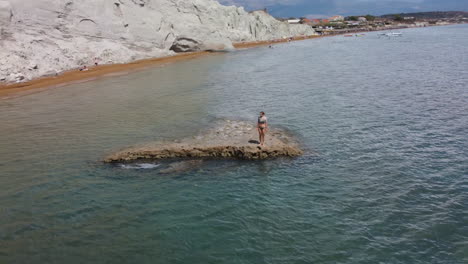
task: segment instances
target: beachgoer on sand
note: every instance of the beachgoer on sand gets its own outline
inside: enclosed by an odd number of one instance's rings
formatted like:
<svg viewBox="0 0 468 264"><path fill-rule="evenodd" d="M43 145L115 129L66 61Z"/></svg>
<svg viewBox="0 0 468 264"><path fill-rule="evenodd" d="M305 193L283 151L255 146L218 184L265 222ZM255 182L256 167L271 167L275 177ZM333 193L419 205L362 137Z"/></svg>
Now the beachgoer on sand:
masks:
<svg viewBox="0 0 468 264"><path fill-rule="evenodd" d="M82 67L81 66L80 71L88 71L88 69L86 65Z"/></svg>
<svg viewBox="0 0 468 264"><path fill-rule="evenodd" d="M258 117L257 128L259 135L259 141L261 146L263 146L265 142L265 134L266 134L268 130L268 125L267 118L264 111L260 112L260 116Z"/></svg>
<svg viewBox="0 0 468 264"><path fill-rule="evenodd" d="M97 56L96 58L95 56L94 61L95 66L98 66L99 62Z"/></svg>

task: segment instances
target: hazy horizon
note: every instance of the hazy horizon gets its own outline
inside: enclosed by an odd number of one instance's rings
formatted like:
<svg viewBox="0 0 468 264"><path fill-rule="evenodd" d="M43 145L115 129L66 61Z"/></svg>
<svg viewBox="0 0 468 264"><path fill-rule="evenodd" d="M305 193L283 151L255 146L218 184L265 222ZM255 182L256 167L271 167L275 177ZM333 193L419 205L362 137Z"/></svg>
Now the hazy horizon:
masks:
<svg viewBox="0 0 468 264"><path fill-rule="evenodd" d="M267 8L270 13L274 16L281 17L328 17L334 15L343 15L345 16L370 14L379 16L387 14L398 13L432 12L443 11L468 11L468 0L458 1L460 0L400 0L396 1L390 0L219 0L220 3L227 5L233 5L242 6L247 10L251 10Z"/></svg>

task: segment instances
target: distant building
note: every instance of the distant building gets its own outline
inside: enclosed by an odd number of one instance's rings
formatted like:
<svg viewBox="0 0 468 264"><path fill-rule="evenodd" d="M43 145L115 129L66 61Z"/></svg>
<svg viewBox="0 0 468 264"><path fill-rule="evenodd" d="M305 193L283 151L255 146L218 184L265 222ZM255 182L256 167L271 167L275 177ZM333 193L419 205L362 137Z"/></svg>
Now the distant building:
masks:
<svg viewBox="0 0 468 264"><path fill-rule="evenodd" d="M344 17L339 15L335 15L337 16L334 16L330 18L328 19L333 22L344 21Z"/></svg>
<svg viewBox="0 0 468 264"><path fill-rule="evenodd" d="M416 18L412 17L403 17L404 20L413 20Z"/></svg>
<svg viewBox="0 0 468 264"><path fill-rule="evenodd" d="M358 21L346 21L346 25L347 24L350 26L359 26L360 24L360 22Z"/></svg>
<svg viewBox="0 0 468 264"><path fill-rule="evenodd" d="M358 21L361 22L367 22L367 21L366 17L358 17Z"/></svg>
<svg viewBox="0 0 468 264"><path fill-rule="evenodd" d="M451 23L444 21L438 21L434 24L439 25L448 25Z"/></svg>
<svg viewBox="0 0 468 264"><path fill-rule="evenodd" d="M420 27L424 27L429 26L429 22L415 22L415 26Z"/></svg>
<svg viewBox="0 0 468 264"><path fill-rule="evenodd" d="M302 24L312 25L311 24L311 20L306 18L302 18L300 22Z"/></svg>
<svg viewBox="0 0 468 264"><path fill-rule="evenodd" d="M290 24L298 24L302 21L299 19L289 19L286 21Z"/></svg>
<svg viewBox="0 0 468 264"><path fill-rule="evenodd" d="M321 23L321 20L319 19L312 19L311 22L312 25L316 25Z"/></svg>

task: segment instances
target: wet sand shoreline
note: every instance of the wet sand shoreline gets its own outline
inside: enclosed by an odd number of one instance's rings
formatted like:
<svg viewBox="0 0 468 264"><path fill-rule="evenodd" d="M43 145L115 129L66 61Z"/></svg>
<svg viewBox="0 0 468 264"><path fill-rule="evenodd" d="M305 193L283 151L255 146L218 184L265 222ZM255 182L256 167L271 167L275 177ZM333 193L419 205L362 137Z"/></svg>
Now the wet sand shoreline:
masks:
<svg viewBox="0 0 468 264"><path fill-rule="evenodd" d="M123 75L140 70L160 65L161 66L179 61L193 59L209 53L207 52L195 52L191 53L177 54L173 56L154 58L136 61L124 64L111 64L95 66L90 66L88 71L80 71L76 69L69 70L54 76L45 76L30 81L10 84L0 84L0 99L7 99L12 97L16 97L42 91L49 88L60 87L72 84L90 81L101 78L119 75Z"/></svg>
<svg viewBox="0 0 468 264"><path fill-rule="evenodd" d="M165 57L154 58L139 60L128 63L118 64L109 64L89 67L89 70L84 72L77 69L66 71L54 76L45 76L25 82L6 84L0 84L0 100L23 96L33 93L42 91L46 89L65 86L77 83L85 82L107 77L128 74L139 70L143 70L150 67L163 66L167 64L185 60L193 59L210 54L216 54L216 52L198 51L200 52L181 53ZM288 39L276 39L278 40L265 41L247 42L233 43L234 47L238 49L246 49L261 46L278 44L288 42ZM311 39L337 36L349 33L337 33L339 34L317 35L294 37L292 41L299 41ZM352 34L361 33L366 33L376 31L383 31L399 29L399 30L412 28L411 26L406 28L391 28L366 31L365 30L353 32Z"/></svg>
<svg viewBox="0 0 468 264"><path fill-rule="evenodd" d="M160 66L181 61L193 59L210 54L216 54L216 52L198 51L200 52L181 53L171 56L156 58L145 59L122 64L113 64L94 66L90 66L88 71L80 71L77 69L66 71L54 76L45 76L25 82L6 84L0 84L0 99L7 99L22 96L52 88L66 86L72 84L90 81L101 78L119 75L125 75L139 70L143 70L151 67ZM288 39L279 39L281 40L249 42L235 43L234 47L238 49L243 49L288 42ZM312 35L314 36L295 37L293 41L324 37L326 36Z"/></svg>

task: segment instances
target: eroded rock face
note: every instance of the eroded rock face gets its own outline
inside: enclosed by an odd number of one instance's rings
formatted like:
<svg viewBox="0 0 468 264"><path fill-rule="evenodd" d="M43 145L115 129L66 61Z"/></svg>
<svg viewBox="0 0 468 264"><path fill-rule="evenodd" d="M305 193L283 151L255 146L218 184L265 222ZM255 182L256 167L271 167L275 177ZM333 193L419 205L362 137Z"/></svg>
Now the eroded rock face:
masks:
<svg viewBox="0 0 468 264"><path fill-rule="evenodd" d="M226 51L233 50L234 48L231 41L225 38L200 40L192 38L186 37L178 37L173 43L169 50L176 52L184 52L207 51Z"/></svg>
<svg viewBox="0 0 468 264"><path fill-rule="evenodd" d="M154 142L146 144L140 147L135 147L123 150L111 155L105 159L105 162L126 162L144 159L199 158L228 158L253 160L266 159L281 157L295 157L304 154L296 139L289 135L283 130L277 128L269 131L266 137L266 142L265 146L259 146L257 140L258 136L256 128L251 124L241 121L227 121L221 123L217 126L199 135L176 142Z"/></svg>
<svg viewBox="0 0 468 264"><path fill-rule="evenodd" d="M13 17L13 14L10 3L6 1L0 1L0 27L4 26L8 26L10 24Z"/></svg>
<svg viewBox="0 0 468 264"><path fill-rule="evenodd" d="M170 49L171 50L177 52L200 51L200 42L194 39L184 37L180 37L175 40Z"/></svg>
<svg viewBox="0 0 468 264"><path fill-rule="evenodd" d="M300 35L311 35L315 33L311 27L303 25L291 25L277 20L261 11L250 13L241 8L224 6L213 0L33 0L0 0L0 25L2 33L0 40L0 73L5 81L17 81L20 74L25 80L70 69L92 64L96 56L102 64L113 63L123 63L146 58L166 56L179 52L203 50L219 50L232 49L232 42L267 40ZM30 64L38 65L36 69L28 70Z"/></svg>

